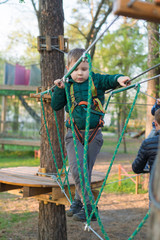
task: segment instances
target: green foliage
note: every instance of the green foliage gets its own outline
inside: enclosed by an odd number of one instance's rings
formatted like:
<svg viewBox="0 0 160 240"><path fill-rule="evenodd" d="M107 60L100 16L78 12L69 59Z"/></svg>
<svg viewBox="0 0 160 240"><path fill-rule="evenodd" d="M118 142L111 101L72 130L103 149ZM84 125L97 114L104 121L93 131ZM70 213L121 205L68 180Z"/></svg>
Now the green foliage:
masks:
<svg viewBox="0 0 160 240"><path fill-rule="evenodd" d="M26 33L26 32L22 30L20 31L12 31L10 34L10 41L7 47L6 48L6 57L8 61L12 63L19 62L19 64L26 65L32 64L39 63L40 59L40 56L38 51L37 50L37 38L34 36L29 32ZM22 50L18 53L21 55L16 56L12 56L12 53L18 48ZM17 20L17 25L21 24L20 23L20 20Z"/></svg>
<svg viewBox="0 0 160 240"><path fill-rule="evenodd" d="M107 35L102 39L104 40L100 41L99 40L97 53L95 57L94 63L98 68L102 68L108 70L110 74L122 73L122 74L130 76L135 73L135 68L138 72L138 69L143 69L145 68L147 63L144 60L146 59L146 55L144 43L144 35L140 34L139 30L139 26L135 23L132 27L127 23L123 23L118 30L115 31L111 33L107 33Z"/></svg>

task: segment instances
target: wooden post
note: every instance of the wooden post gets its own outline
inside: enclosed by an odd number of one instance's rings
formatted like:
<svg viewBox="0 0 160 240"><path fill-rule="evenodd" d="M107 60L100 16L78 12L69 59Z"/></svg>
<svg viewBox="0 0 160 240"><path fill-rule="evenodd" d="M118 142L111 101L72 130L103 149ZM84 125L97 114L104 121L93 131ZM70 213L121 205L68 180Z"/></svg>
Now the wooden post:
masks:
<svg viewBox="0 0 160 240"><path fill-rule="evenodd" d="M66 218L64 205L58 205L58 206L54 203L50 203L44 204L44 201L41 201L39 205L39 213L38 236L38 240L66 240L67 238ZM63 13L62 0L46 0L44 1L40 0L40 20L39 24L40 28L40 35L43 36L57 37L64 34L64 29L63 25L64 17ZM41 56L41 78L42 87L47 88L53 86L55 79L61 78L64 74L64 54L54 49L52 51L40 50ZM57 130L56 126L55 121L51 115L53 113L50 102L44 101L44 110L51 142L57 162L58 168L62 168L62 160L59 146L58 142ZM46 169L46 173L55 173L56 171L47 135L44 127L43 129L41 138L40 157L40 167ZM62 141L62 145L64 146L64 110L59 110L57 116L59 124L59 128ZM42 115L42 127L44 125L43 114Z"/></svg>
<svg viewBox="0 0 160 240"><path fill-rule="evenodd" d="M118 168L118 173L119 179L118 177L119 180L118 185L121 186L121 165L119 163Z"/></svg>
<svg viewBox="0 0 160 240"><path fill-rule="evenodd" d="M5 126L6 116L6 109L7 97L6 96L2 96L2 106L1 121L1 125L0 126L1 132L2 134L5 130Z"/></svg>

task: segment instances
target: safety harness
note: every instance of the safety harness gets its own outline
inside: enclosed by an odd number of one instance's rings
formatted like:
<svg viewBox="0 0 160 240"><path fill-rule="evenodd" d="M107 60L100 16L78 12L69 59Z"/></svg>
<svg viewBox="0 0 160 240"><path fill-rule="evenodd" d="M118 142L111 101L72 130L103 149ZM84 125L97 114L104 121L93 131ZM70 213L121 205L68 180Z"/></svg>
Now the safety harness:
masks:
<svg viewBox="0 0 160 240"><path fill-rule="evenodd" d="M92 140L93 140L96 135L99 128L99 127L103 127L104 123L103 117L105 113L105 112L102 105L101 101L98 99L97 94L97 90L94 84L93 79L92 80L92 84L91 88L93 103L91 107L91 111L92 113L100 115L99 123L97 125L93 130L88 140L88 144L90 144ZM74 94L74 90L73 85L72 83L70 88L71 104L71 112L73 113L74 110L76 106L82 106L85 111L87 111L87 107L88 103L87 101L81 101L78 103L77 104ZM73 122L76 135L79 141L84 145L84 139L80 131L74 121L74 119L73 118Z"/></svg>

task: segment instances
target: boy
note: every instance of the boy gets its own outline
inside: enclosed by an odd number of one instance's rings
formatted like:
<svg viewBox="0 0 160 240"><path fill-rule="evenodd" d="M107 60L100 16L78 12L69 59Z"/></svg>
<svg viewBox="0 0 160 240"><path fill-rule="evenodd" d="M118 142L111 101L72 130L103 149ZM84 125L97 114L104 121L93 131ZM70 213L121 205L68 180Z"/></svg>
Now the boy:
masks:
<svg viewBox="0 0 160 240"><path fill-rule="evenodd" d="M138 154L136 158L132 164L132 168L134 172L138 174L141 173L145 173L145 166L148 161L149 169L149 171L150 173L158 151L158 144L160 132L160 109L158 109L155 113L155 117L154 121L156 132L154 136L146 139L143 141L141 146L138 152Z"/></svg>
<svg viewBox="0 0 160 240"><path fill-rule="evenodd" d="M160 107L160 99L157 99L155 104L153 106L151 110L151 113L154 117L156 110L158 110ZM156 130L154 120L152 123L152 129L150 133L147 137L148 138L152 137L156 134Z"/></svg>
<svg viewBox="0 0 160 240"><path fill-rule="evenodd" d="M102 111L97 111L97 107L101 110L104 103L104 98L105 90L118 87L116 86L125 86L130 85L129 77L118 74L114 75L104 75L96 74L92 72L92 89L94 89L92 92L92 107L91 111L90 120L89 140L87 160L88 162L88 169L89 183L91 183L91 176L93 167L96 160L97 155L99 152L103 143L100 120L102 122ZM70 96L70 100L76 135L76 140L80 164L84 187L85 195L89 217L92 210L92 208L87 191L86 190L84 181L83 164L84 144L84 140L86 117L86 110L82 102L87 104L88 96L88 85L89 69L89 65L87 61L82 61L72 73L67 84L68 91ZM73 140L73 137L71 129L70 121L69 118L66 122L66 126L68 130L65 139L65 143L69 161L70 170L73 178L75 182L75 197L69 210L67 213L68 217L73 216L73 219L77 221L86 221L85 210L81 201L82 197L80 182L77 165ZM59 79L54 81L56 86L55 90L52 96L51 106L56 111L62 109L66 104L66 112L70 112L68 110L66 95L64 87L64 83ZM72 50L68 54L68 60L66 68L69 71L77 61L81 57L85 51L85 49L77 48ZM97 220L95 214L93 214L91 221Z"/></svg>

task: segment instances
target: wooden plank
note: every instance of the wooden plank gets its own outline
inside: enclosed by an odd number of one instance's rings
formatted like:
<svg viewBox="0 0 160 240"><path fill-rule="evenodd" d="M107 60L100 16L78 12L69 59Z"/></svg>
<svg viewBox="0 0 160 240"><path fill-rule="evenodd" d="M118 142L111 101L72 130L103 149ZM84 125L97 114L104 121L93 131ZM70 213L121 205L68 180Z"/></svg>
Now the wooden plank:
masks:
<svg viewBox="0 0 160 240"><path fill-rule="evenodd" d="M135 1L132 6L133 7L128 7L128 2L129 4L130 0L115 0L114 3L113 7L113 11L115 15L120 15L128 17L130 17L138 19L142 19L155 22L160 23L160 6L154 5L156 4L145 2L139 1Z"/></svg>
<svg viewBox="0 0 160 240"><path fill-rule="evenodd" d="M25 146L36 146L40 147L40 140L27 140L23 139L25 140L19 139L13 139L9 138L11 139L4 138L0 138L0 144L16 145Z"/></svg>
<svg viewBox="0 0 160 240"><path fill-rule="evenodd" d="M37 174L39 167L20 167L14 168L8 168L0 169L0 192L5 191L21 188L23 187L23 197L36 197L38 200L46 202L52 202L57 204L61 204L70 205L66 197L55 180L50 177L46 177L38 176ZM94 189L100 187L101 187L102 184L104 179L104 174L96 171L93 171L92 177L92 181L91 185L92 191L96 199L98 195L98 191ZM71 174L69 174L69 178L71 193L73 197L75 192L75 187L74 182L71 176ZM67 184L64 187L66 195L69 197L69 193ZM64 177L62 177L62 182L64 181Z"/></svg>
<svg viewBox="0 0 160 240"><path fill-rule="evenodd" d="M56 181L53 179L49 177L45 177L39 176L36 175L38 171L39 168L37 167L20 167L16 168L8 168L0 169L0 182L3 183L13 185L24 186L33 187L37 187L46 188L48 187L59 188L59 187ZM105 175L102 173L95 171L93 171L92 178L92 184L91 184L93 189L96 188L100 187L102 185ZM71 174L69 174L69 178L70 186L74 186L74 182L71 176ZM62 182L64 181L64 177L62 177Z"/></svg>
<svg viewBox="0 0 160 240"><path fill-rule="evenodd" d="M20 91L35 91L36 93L37 86L31 86L17 85L0 85L0 90L13 90L17 91L15 90Z"/></svg>
<svg viewBox="0 0 160 240"><path fill-rule="evenodd" d="M43 194L41 195L35 196L36 199L40 201L44 201L46 203L50 202L52 203L56 203L54 204L61 205L59 204L70 206L70 203L64 194L63 193L60 197L59 195L59 198L52 195L54 194ZM97 199L99 192L98 190L92 190L93 194L95 198L96 199ZM72 192L72 200L74 197L74 192L76 191ZM68 197L70 196L67 193Z"/></svg>

